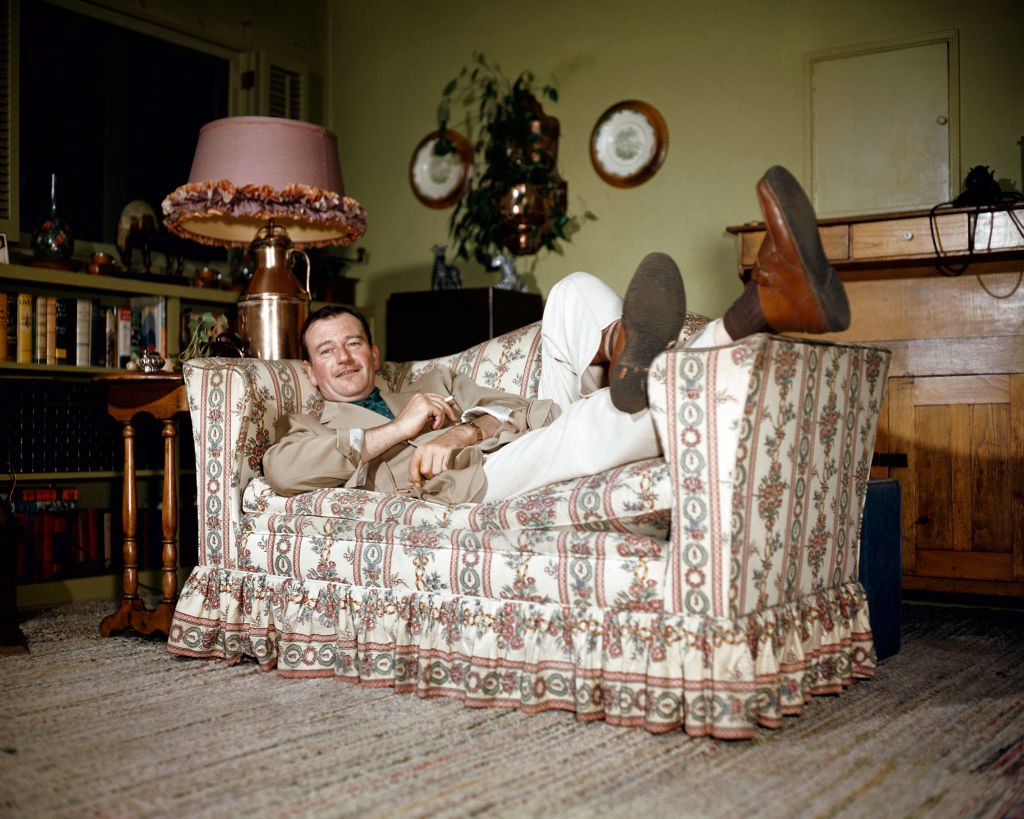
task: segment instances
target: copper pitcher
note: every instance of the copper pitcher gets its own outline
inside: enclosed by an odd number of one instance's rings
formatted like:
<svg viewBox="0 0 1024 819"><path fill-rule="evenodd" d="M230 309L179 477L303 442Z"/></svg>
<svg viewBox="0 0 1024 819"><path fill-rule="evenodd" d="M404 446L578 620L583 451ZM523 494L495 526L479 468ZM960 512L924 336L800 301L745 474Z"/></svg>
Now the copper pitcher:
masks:
<svg viewBox="0 0 1024 819"><path fill-rule="evenodd" d="M256 270L238 302L238 333L247 346L249 355L263 359L296 359L301 357L300 332L310 309L310 264L308 255L302 250L294 247L284 227L272 223L260 229L250 248L256 262ZM290 263L296 254L302 256L306 263L306 286L304 290L290 269Z"/></svg>

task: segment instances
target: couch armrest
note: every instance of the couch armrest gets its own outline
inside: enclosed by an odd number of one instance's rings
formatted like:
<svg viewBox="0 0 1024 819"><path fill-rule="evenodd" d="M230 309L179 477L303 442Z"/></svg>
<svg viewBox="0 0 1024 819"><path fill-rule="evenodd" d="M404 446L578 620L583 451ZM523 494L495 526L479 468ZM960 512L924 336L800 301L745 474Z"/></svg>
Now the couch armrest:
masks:
<svg viewBox="0 0 1024 819"><path fill-rule="evenodd" d="M262 475L262 454L274 442L277 418L283 413L302 412L319 416L324 405L320 394L310 383L299 361L209 358L185 362L183 372L192 420L196 458L199 564L234 568L237 557L233 548L239 536L242 516L242 495L251 478Z"/></svg>
<svg viewBox="0 0 1024 819"><path fill-rule="evenodd" d="M734 618L857 580L861 520L890 352L883 348L759 334L727 346L704 349L675 349L657 357L648 383L651 406L673 480L673 522L666 599L671 611Z"/></svg>

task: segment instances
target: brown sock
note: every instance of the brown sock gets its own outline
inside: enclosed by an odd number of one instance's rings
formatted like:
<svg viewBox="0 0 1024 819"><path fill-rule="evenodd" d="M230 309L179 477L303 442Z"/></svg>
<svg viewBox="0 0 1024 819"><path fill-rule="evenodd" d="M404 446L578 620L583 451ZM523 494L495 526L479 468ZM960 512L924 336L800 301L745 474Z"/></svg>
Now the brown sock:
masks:
<svg viewBox="0 0 1024 819"><path fill-rule="evenodd" d="M734 340L738 340L749 335L760 332L772 332L772 328L767 323L764 317L757 292L757 286L751 282L746 287L740 297L727 309L722 318L726 331Z"/></svg>

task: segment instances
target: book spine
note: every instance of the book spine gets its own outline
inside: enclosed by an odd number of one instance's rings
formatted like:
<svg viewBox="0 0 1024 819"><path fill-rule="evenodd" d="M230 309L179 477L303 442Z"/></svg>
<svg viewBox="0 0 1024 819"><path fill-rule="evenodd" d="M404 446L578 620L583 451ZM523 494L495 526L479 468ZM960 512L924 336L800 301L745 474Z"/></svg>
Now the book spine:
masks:
<svg viewBox="0 0 1024 819"><path fill-rule="evenodd" d="M46 356L45 363L49 365L57 364L56 353L56 303L57 301L55 297L48 297L46 307L47 311L46 316Z"/></svg>
<svg viewBox="0 0 1024 819"><path fill-rule="evenodd" d="M105 366L110 367L119 367L117 352L117 314L114 308L108 307L105 312L105 339L106 357Z"/></svg>
<svg viewBox="0 0 1024 819"><path fill-rule="evenodd" d="M74 365L76 339L77 335L77 299L71 298L58 298L56 308L56 361L57 365L66 364Z"/></svg>
<svg viewBox="0 0 1024 819"><path fill-rule="evenodd" d="M47 318L47 298L44 296L37 296L35 302L35 317L34 315L35 331L34 362L37 364L46 364L46 340Z"/></svg>
<svg viewBox="0 0 1024 819"><path fill-rule="evenodd" d="M142 308L134 307L131 310L131 354L137 358L145 348L142 336Z"/></svg>
<svg viewBox="0 0 1024 819"><path fill-rule="evenodd" d="M43 518L43 532L41 562L40 566L41 570L41 575L40 579L47 580L52 577L54 570L55 518L52 514L44 513L40 516Z"/></svg>
<svg viewBox="0 0 1024 819"><path fill-rule="evenodd" d="M88 298L79 298L76 302L76 338L75 345L76 353L75 362L76 366L83 367L91 365L92 317L92 300Z"/></svg>
<svg viewBox="0 0 1024 819"><path fill-rule="evenodd" d="M70 564L70 553L71 555L69 524L68 515L61 513L55 512L49 514L53 522L52 568L51 573L54 577L65 577Z"/></svg>
<svg viewBox="0 0 1024 819"><path fill-rule="evenodd" d="M32 321L32 306L33 300L31 294L19 293L17 299L17 363L32 363L33 328Z"/></svg>
<svg viewBox="0 0 1024 819"><path fill-rule="evenodd" d="M99 299L93 299L91 308L92 318L91 343L91 363L95 366L103 367L107 366L105 329L106 325L106 313Z"/></svg>
<svg viewBox="0 0 1024 819"><path fill-rule="evenodd" d="M8 307L8 294L4 292L0 292L0 361L10 361L8 349L8 337L7 328L9 320Z"/></svg>
<svg viewBox="0 0 1024 819"><path fill-rule="evenodd" d="M130 306L123 306L118 308L117 321L117 357L118 367L125 368L131 359L132 349L132 310Z"/></svg>
<svg viewBox="0 0 1024 819"><path fill-rule="evenodd" d="M17 319L17 294L8 292L5 296L7 308L7 320L5 330L6 334L7 360L12 361L17 361L17 334L18 330Z"/></svg>
<svg viewBox="0 0 1024 819"><path fill-rule="evenodd" d="M102 526L101 511L95 508L91 508L86 510L88 526L88 558L95 571L99 571L102 567L101 559L102 541L102 536L101 532Z"/></svg>
<svg viewBox="0 0 1024 819"><path fill-rule="evenodd" d="M71 522L71 528L74 533L71 542L70 564L75 570L75 574L81 574L83 569L89 572L88 535L89 531L86 510L82 510L73 515Z"/></svg>
<svg viewBox="0 0 1024 819"><path fill-rule="evenodd" d="M159 349L161 357L165 359L169 359L168 348L167 321L167 298L160 296L157 310L159 337Z"/></svg>
<svg viewBox="0 0 1024 819"><path fill-rule="evenodd" d="M33 527L31 568L31 576L35 582L44 579L45 528L47 516L44 512L33 515Z"/></svg>
<svg viewBox="0 0 1024 819"><path fill-rule="evenodd" d="M32 531L33 524L31 515L27 513L15 513L18 529L16 560L16 578L18 583L27 583L33 581L31 565Z"/></svg>

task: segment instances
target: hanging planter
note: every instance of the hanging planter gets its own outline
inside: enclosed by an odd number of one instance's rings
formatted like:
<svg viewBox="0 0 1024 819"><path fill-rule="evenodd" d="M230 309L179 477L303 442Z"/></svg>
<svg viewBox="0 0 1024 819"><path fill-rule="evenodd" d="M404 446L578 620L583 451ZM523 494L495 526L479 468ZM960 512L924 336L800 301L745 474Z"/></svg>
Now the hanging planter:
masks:
<svg viewBox="0 0 1024 819"><path fill-rule="evenodd" d="M457 203L450 220L449 231L457 257L474 259L491 269L497 256L508 253L519 256L532 255L543 249L558 250L560 241L567 241L580 226L578 218L568 213L568 185L557 173L557 155L560 126L556 118L544 113L540 99L557 102L557 90L551 85L537 83L532 73L526 70L510 82L497 67L480 55L444 88L437 114L439 137L436 149L440 153L456 149L444 136L451 124L453 106L463 110L467 121L452 127L469 135L476 169L464 195ZM596 218L587 211L583 219Z"/></svg>

